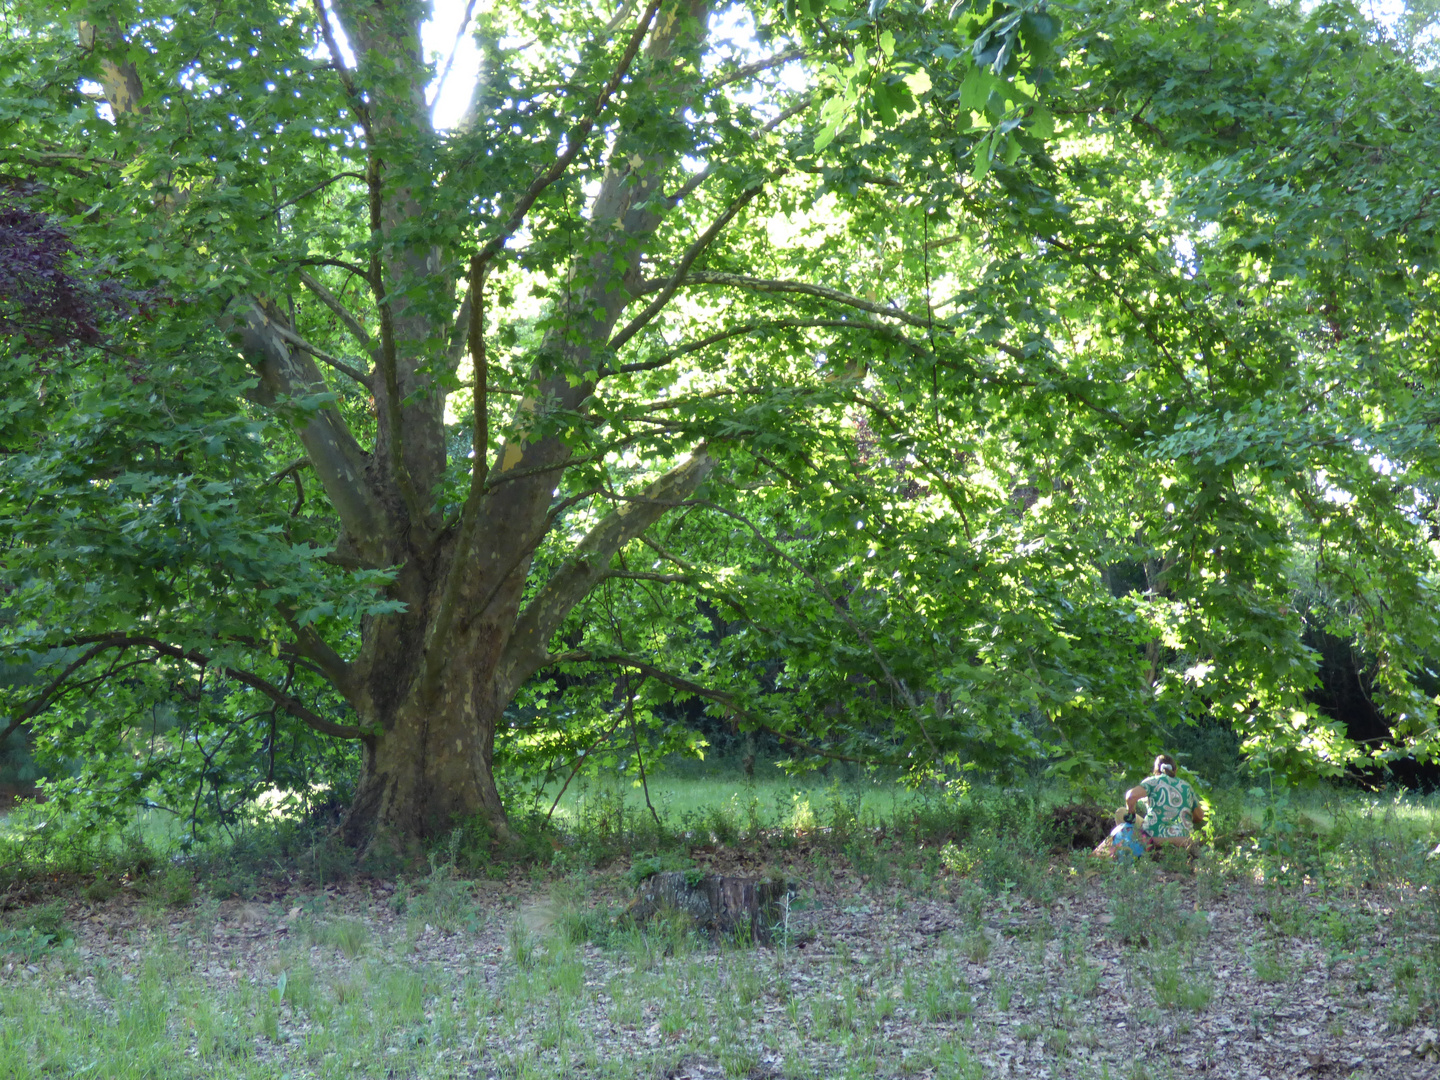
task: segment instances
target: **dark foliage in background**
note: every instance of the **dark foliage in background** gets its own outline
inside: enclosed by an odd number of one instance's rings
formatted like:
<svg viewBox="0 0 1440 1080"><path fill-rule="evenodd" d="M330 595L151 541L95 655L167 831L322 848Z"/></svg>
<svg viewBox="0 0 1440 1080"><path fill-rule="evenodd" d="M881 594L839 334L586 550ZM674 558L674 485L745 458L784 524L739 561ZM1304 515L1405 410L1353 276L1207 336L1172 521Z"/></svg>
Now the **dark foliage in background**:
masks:
<svg viewBox="0 0 1440 1080"><path fill-rule="evenodd" d="M99 346L104 342L103 324L132 311L138 297L115 281L80 270L80 254L66 228L29 206L26 187L0 188L0 335L19 338L30 348L47 354L72 345Z"/></svg>

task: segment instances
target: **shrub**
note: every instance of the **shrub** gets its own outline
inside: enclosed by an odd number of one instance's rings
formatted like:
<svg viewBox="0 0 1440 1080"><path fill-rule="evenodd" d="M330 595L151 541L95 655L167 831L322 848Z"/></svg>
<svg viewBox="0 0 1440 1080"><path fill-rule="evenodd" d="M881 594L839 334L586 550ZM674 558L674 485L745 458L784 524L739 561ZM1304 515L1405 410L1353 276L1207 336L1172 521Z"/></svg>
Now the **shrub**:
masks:
<svg viewBox="0 0 1440 1080"><path fill-rule="evenodd" d="M1070 850L1080 848L1091 849L1103 841L1112 830L1114 823L1112 814L1099 805L1083 803L1071 803L1053 809L1044 815L1042 827L1052 836L1052 847L1061 850Z"/></svg>
<svg viewBox="0 0 1440 1080"><path fill-rule="evenodd" d="M65 921L64 906L57 900L18 910L10 917L8 926L0 930L0 953L14 954L24 962L30 962L50 948L62 944L73 937L73 932Z"/></svg>
<svg viewBox="0 0 1440 1080"><path fill-rule="evenodd" d="M178 866L171 866L149 883L146 890L147 894L164 906L175 908L190 906L194 899L194 882L190 872Z"/></svg>
<svg viewBox="0 0 1440 1080"><path fill-rule="evenodd" d="M145 877L155 871L160 864L160 858L147 843L137 829L132 829L121 836L121 848L118 858L119 866L133 878L137 879Z"/></svg>
<svg viewBox="0 0 1440 1080"><path fill-rule="evenodd" d="M454 864L444 863L432 866L432 872L420 882L420 892L409 899L406 906L407 924L412 933L427 924L448 935L464 929L475 931L479 925L479 915L473 901L470 882L456 878Z"/></svg>
<svg viewBox="0 0 1440 1080"><path fill-rule="evenodd" d="M95 878L83 891L84 896L91 902L98 904L103 903L111 899L117 894L119 887L111 877L99 873Z"/></svg>
<svg viewBox="0 0 1440 1080"><path fill-rule="evenodd" d="M641 883L659 873L671 871L686 871L696 868L694 860L675 852L665 852L658 854L637 856L624 876L624 881L632 888L637 888Z"/></svg>

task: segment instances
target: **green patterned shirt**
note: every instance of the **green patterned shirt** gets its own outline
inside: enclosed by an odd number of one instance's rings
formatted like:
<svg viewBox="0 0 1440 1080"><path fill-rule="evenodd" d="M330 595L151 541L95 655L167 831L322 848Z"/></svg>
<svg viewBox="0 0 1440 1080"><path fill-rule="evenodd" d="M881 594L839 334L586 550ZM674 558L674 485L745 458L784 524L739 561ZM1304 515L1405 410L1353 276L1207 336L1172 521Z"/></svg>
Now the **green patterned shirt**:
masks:
<svg viewBox="0 0 1440 1080"><path fill-rule="evenodd" d="M1147 810L1142 826L1151 837L1172 838L1185 838L1191 835L1193 828L1192 811L1200 803L1193 788L1187 781L1167 775L1154 775L1140 781L1147 795Z"/></svg>

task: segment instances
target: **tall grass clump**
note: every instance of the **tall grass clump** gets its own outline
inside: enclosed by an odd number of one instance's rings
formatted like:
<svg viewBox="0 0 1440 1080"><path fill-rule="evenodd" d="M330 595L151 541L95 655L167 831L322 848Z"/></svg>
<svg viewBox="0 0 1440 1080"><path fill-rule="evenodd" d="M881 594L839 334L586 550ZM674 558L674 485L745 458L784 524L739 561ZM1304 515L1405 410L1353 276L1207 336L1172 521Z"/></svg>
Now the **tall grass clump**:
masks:
<svg viewBox="0 0 1440 1080"><path fill-rule="evenodd" d="M465 832L457 828L450 833L442 850L432 851L429 855L429 873L411 882L403 882L393 902L395 907L406 916L408 930L413 938L427 925L444 934L451 934L464 930L474 933L479 929L482 919L474 900L471 882L459 876L458 856Z"/></svg>

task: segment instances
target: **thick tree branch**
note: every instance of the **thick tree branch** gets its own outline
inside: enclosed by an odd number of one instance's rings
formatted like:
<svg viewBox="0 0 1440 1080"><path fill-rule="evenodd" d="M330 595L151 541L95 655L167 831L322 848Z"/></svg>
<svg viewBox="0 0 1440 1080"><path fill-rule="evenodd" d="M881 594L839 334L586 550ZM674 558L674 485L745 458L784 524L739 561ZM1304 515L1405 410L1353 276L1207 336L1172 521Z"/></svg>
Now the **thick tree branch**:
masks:
<svg viewBox="0 0 1440 1080"><path fill-rule="evenodd" d="M534 180L516 201L510 215L500 229L476 255L480 268L485 268L520 227L529 211L541 194L565 172L584 146L597 119L628 72L661 4L661 0L650 0L614 72L589 112L566 134L566 149L547 170Z"/></svg>
<svg viewBox="0 0 1440 1080"><path fill-rule="evenodd" d="M131 163L115 159L102 158L80 152L44 152L23 147L11 147L0 153L0 163L11 164L10 153L21 155L21 159L27 163L42 162L40 163L75 161L90 164L119 168L125 168ZM82 170L72 170L78 175L84 175Z"/></svg>
<svg viewBox="0 0 1440 1080"><path fill-rule="evenodd" d="M478 504L485 490L488 477L489 417L488 399L489 389L488 379L489 368L484 336L484 292L486 269L478 258L472 259L470 271L471 318L468 337L473 373L472 469L470 490L466 508L473 518L478 512Z"/></svg>
<svg viewBox="0 0 1440 1080"><path fill-rule="evenodd" d="M899 188L904 186L903 182L897 179L866 172L852 173L846 169L845 174L846 181L860 185L877 186L892 188ZM828 172L839 172L843 170L832 168L828 169L819 165L797 166L798 171L815 175L823 175Z"/></svg>
<svg viewBox="0 0 1440 1080"><path fill-rule="evenodd" d="M885 325L853 320L854 319L776 319L755 321L714 333L689 344L669 351L647 360L618 366L607 374L620 374L652 370L665 366L684 356L703 350L713 345L742 335L769 330L817 328L858 329L893 337L899 336L899 331Z"/></svg>
<svg viewBox="0 0 1440 1080"><path fill-rule="evenodd" d="M266 213L272 214L295 204L339 180L345 178L353 178L364 180L365 176L361 173L346 171L337 174L316 184L290 199L269 208Z"/></svg>
<svg viewBox="0 0 1440 1080"><path fill-rule="evenodd" d="M554 523L565 510L600 493L602 489L597 487L580 492L561 501L550 508L543 522L524 542L518 545L508 561L499 572L492 575L493 580L490 590L479 603L474 605L473 612L478 613L484 611L504 587L510 575L522 565L547 536ZM469 618L461 622L461 630L468 628Z"/></svg>
<svg viewBox="0 0 1440 1080"><path fill-rule="evenodd" d="M323 38L332 60L333 65L350 100L351 106L360 120L373 153L374 139L368 103L353 81L350 71L345 67L343 57L333 33L325 0L313 0Z"/></svg>
<svg viewBox="0 0 1440 1080"><path fill-rule="evenodd" d="M667 584L688 583L693 580L689 574L664 574L655 572L618 570L611 569L602 574L602 580L617 579L646 581Z"/></svg>
<svg viewBox="0 0 1440 1080"><path fill-rule="evenodd" d="M93 646L80 660L86 662L103 652L113 649L123 651L132 647L148 649L156 656L183 661L203 670L218 669L226 676L263 694L279 706L317 732L339 738L357 739L365 735L361 728L334 723L318 715L289 693L251 672L214 662L209 656L194 649L188 649L144 635L110 634L78 639L64 644ZM61 678L67 678L81 665L79 660L68 666Z"/></svg>
<svg viewBox="0 0 1440 1080"><path fill-rule="evenodd" d="M387 519L366 477L368 458L333 405L300 409L287 404L309 459L345 529L369 565L377 566L386 564ZM251 302L240 315L242 347L261 379L254 396L261 404L272 407L330 392L314 363L291 351L277 328L276 321Z"/></svg>
<svg viewBox="0 0 1440 1080"><path fill-rule="evenodd" d="M807 54L804 50L796 49L785 53L770 57L718 75L715 81L706 86L706 92L712 92L726 86L791 62L805 58Z"/></svg>
<svg viewBox="0 0 1440 1080"><path fill-rule="evenodd" d="M73 674L79 670L100 654L116 646L106 642L101 642L94 645L65 667L41 692L27 704L20 707L17 711L14 719L0 738L0 746L25 721L31 719L44 711L68 682Z"/></svg>
<svg viewBox="0 0 1440 1080"><path fill-rule="evenodd" d="M311 639L305 642L298 639L303 632L298 626L292 612L281 609L280 614L292 632L298 636L296 641L279 643L277 655L329 682L352 704L351 694L356 689L352 665L336 654L329 644L307 627ZM220 639L222 644L239 644L250 650L263 651L272 649L275 643L247 636L226 634Z"/></svg>
<svg viewBox="0 0 1440 1080"><path fill-rule="evenodd" d="M446 351L451 371L457 367L460 360L467 350L469 339L469 329L472 321L470 291L467 289L457 310L450 334L448 347Z"/></svg>
<svg viewBox="0 0 1440 1080"><path fill-rule="evenodd" d="M470 24L477 0L467 0L466 7L457 27L455 38L449 51L446 61L441 70L438 77L434 96L427 104L432 107L443 92L460 45Z"/></svg>
<svg viewBox="0 0 1440 1080"><path fill-rule="evenodd" d="M369 377L347 363L317 348L277 322L273 322L272 327L286 342L310 354L368 389L373 389Z"/></svg>
<svg viewBox="0 0 1440 1080"><path fill-rule="evenodd" d="M85 51L99 54L101 82L105 97L117 118L127 115L149 115L149 106L141 105L144 87L134 63L127 60L118 62L109 54L113 51L123 55L127 44L116 16L112 13L108 17L103 38L96 25L82 20L77 23L77 34L80 47Z"/></svg>
<svg viewBox="0 0 1440 1080"><path fill-rule="evenodd" d="M471 259L470 276L471 317L468 338L473 370L472 464L469 489L461 513L458 532L440 601L427 635L422 692L428 700L439 691L447 653L435 645L449 640L463 580L469 569L469 556L475 537L488 476L489 421L488 414L488 363L484 338L484 289L486 269L477 256Z"/></svg>
<svg viewBox="0 0 1440 1080"><path fill-rule="evenodd" d="M507 688L518 687L536 668L548 651L548 643L571 610L608 572L612 556L661 518L668 510L688 499L707 477L716 462L704 447L650 484L642 496L628 500L594 526L520 614L500 666L500 679Z"/></svg>
<svg viewBox="0 0 1440 1080"><path fill-rule="evenodd" d="M339 299L317 280L303 271L299 271L298 275L301 281L324 305L330 309L351 333L368 351L373 347L371 337L361 322L343 306Z"/></svg>
<svg viewBox="0 0 1440 1080"><path fill-rule="evenodd" d="M714 285L745 289L759 293L807 295L902 322L923 329L930 329L930 320L896 307L871 301L827 287L806 282L757 278L746 275L712 271L693 271L686 277L685 285ZM642 295L662 290L669 284L667 280L647 281L641 291Z"/></svg>
<svg viewBox="0 0 1440 1080"><path fill-rule="evenodd" d="M672 205L678 204L697 190L716 173L715 162L711 164L688 179L684 184L667 198ZM760 127L760 133L768 134L784 122L808 108L812 99L807 96L785 110Z"/></svg>
<svg viewBox="0 0 1440 1080"><path fill-rule="evenodd" d="M768 395L773 388L752 384L750 385L725 387L698 394L677 396L673 398L664 398L631 406L628 410L631 419L638 422L667 423L673 422L667 418L654 418L644 415L646 413L685 409L703 402L745 395Z"/></svg>
<svg viewBox="0 0 1440 1080"><path fill-rule="evenodd" d="M226 666L223 670L227 676L265 695L290 714L318 732L332 737L358 741L365 733L361 728L349 725L341 725L325 719L309 709L291 695L270 683L248 672Z"/></svg>
<svg viewBox="0 0 1440 1080"><path fill-rule="evenodd" d="M768 634L778 637L779 633L776 629L758 621L739 598L717 585L699 568L670 551L648 534L640 537L640 542L647 546L662 559L675 565L684 571L683 580L693 583L697 590L729 606L741 619Z"/></svg>
<svg viewBox="0 0 1440 1080"><path fill-rule="evenodd" d="M827 287L805 282L756 278L737 274L707 271L691 271L682 285L715 285L743 288L762 293L807 295L895 320L928 332L934 329L931 320L895 307L873 302ZM1136 426L1114 412L1096 404L1080 391L1072 387L1065 390L1080 403L1110 419L1128 433L1134 434ZM650 367L658 367L679 355L703 347L736 333L728 331L704 340L674 354L643 365L630 365L616 370L646 370ZM1030 360L1023 349L1005 342L987 342L986 346L1017 360ZM665 289L668 280L647 282L641 294ZM883 327L864 324L852 324L875 331L884 331ZM999 374L997 381L1017 382Z"/></svg>
<svg viewBox="0 0 1440 1080"><path fill-rule="evenodd" d="M385 424L385 462L391 482L405 504L411 528L422 537L426 531L426 515L404 460L404 430L399 383L399 362L392 303L386 292L380 254L383 241L383 201L382 166L378 155L372 150L367 168L370 220L370 257L369 276L379 316L380 332L379 366L383 381L383 404Z"/></svg>
<svg viewBox="0 0 1440 1080"><path fill-rule="evenodd" d="M657 118L619 130L606 155L606 171L589 205L588 243L578 247L569 269L560 308L563 315L546 334L539 351L542 359L532 370L534 393L515 413L513 432L499 452L494 474L537 468L563 469L572 454L571 445L555 434L534 438L539 412L580 410L594 391L595 374L609 359L604 349L641 278L640 261L644 246L664 218L663 180L673 167L681 150L668 135L667 123L683 124L682 111L693 102L700 80L699 59L712 0L670 0L662 17L656 15L645 49L647 75L628 90L630 107ZM554 491L542 474L524 482L509 484L502 492L491 480L490 520L535 521ZM516 534L521 530L499 525L496 532Z"/></svg>
<svg viewBox="0 0 1440 1080"><path fill-rule="evenodd" d="M332 266L345 270L358 277L373 289L373 283L370 278L367 268L345 260L335 258L311 256L295 260L296 265Z"/></svg>
<svg viewBox="0 0 1440 1080"><path fill-rule="evenodd" d="M311 626L301 627L287 612L286 621L295 637L294 652L312 662L321 674L353 705L358 696L353 667L326 641Z"/></svg>

